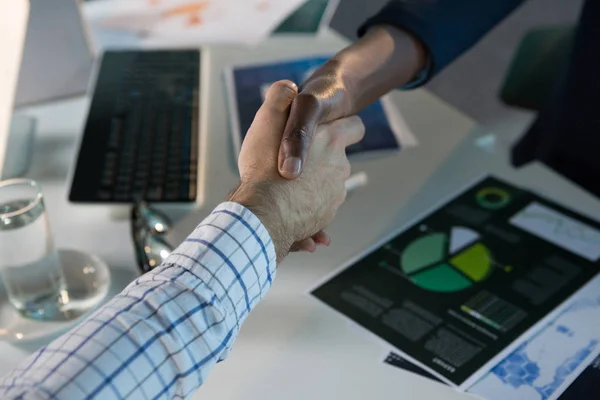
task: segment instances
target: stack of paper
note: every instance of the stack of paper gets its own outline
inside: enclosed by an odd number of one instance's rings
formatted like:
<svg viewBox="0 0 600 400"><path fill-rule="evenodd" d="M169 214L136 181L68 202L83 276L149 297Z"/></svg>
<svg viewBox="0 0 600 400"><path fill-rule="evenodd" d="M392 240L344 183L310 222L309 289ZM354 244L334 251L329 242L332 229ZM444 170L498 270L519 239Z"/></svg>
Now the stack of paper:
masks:
<svg viewBox="0 0 600 400"><path fill-rule="evenodd" d="M88 20L96 38L118 33L135 37L143 47L153 47L153 45L176 44L235 43L254 45L266 38L280 23L306 0L100 0L84 4L83 14ZM106 43L99 43L100 47Z"/></svg>
<svg viewBox="0 0 600 400"><path fill-rule="evenodd" d="M600 224L535 193L494 177L485 177L460 192L450 200L385 239L368 254L346 266L311 292L315 297L394 346L397 350L386 358L386 363L441 381L461 390L479 395L488 400L556 400L600 353L600 276L597 271L600 260Z"/></svg>
<svg viewBox="0 0 600 400"><path fill-rule="evenodd" d="M565 391L580 375L584 370L589 371L587 380L580 383L585 392L590 385L594 387L593 379L597 379L600 362L600 333L596 321L600 321L600 276L597 276L584 288L578 292L555 320L547 324L537 335L525 341L513 352L467 391L479 395L488 400L512 399L517 400L548 400L578 398L582 400L594 398L595 393L586 393L586 396L569 397ZM394 353L390 353L384 362L431 379L438 380L426 371Z"/></svg>
<svg viewBox="0 0 600 400"><path fill-rule="evenodd" d="M549 400L557 399L581 373L600 354L600 331L597 326L600 319L600 276L596 278L580 291L568 306L563 310L558 318L547 325L535 336L521 344L515 351L472 387L469 391L482 396L486 399L494 400L498 399Z"/></svg>

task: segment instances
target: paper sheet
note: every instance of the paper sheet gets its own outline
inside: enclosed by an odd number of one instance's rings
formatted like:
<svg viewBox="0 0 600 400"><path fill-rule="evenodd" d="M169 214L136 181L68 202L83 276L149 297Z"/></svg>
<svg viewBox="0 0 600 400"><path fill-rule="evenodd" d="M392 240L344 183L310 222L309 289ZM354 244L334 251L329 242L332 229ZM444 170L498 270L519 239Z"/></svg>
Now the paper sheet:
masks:
<svg viewBox="0 0 600 400"><path fill-rule="evenodd" d="M137 37L144 47L176 42L185 44L228 43L257 44L268 36L272 30L306 0L103 0L84 4L83 11L97 37L108 32L120 31Z"/></svg>
<svg viewBox="0 0 600 400"><path fill-rule="evenodd" d="M513 223L515 216L520 216L533 205L541 205L563 220L570 219L588 227L587 231L600 231L600 225L535 194L489 176L468 188L424 217L418 217L400 232L386 238L367 254L351 261L327 278L311 293L329 306L362 326L375 335L396 347L396 353L443 381L462 390L467 390L559 316L578 291L598 274L597 264L577 253L555 245L537 231L525 230ZM574 342L575 353L566 347L556 356L565 360L569 355L592 356L593 342ZM600 315L594 318L591 314L582 319L588 321L600 321Z"/></svg>
<svg viewBox="0 0 600 400"><path fill-rule="evenodd" d="M600 357L597 357L575 380L559 398L561 400L591 400L596 398L599 391L600 393Z"/></svg>
<svg viewBox="0 0 600 400"><path fill-rule="evenodd" d="M488 400L502 400L507 399L522 400L589 399L596 398L596 393L589 393L590 388L599 385L596 380L600 373L600 331L596 322L600 322L600 276L596 276L589 284L576 294L555 320L548 324L536 335L525 342L467 391L481 396ZM391 351L383 362L434 380L440 381L424 370ZM586 370L587 375L580 375ZM585 391L585 396L580 395Z"/></svg>
<svg viewBox="0 0 600 400"><path fill-rule="evenodd" d="M577 377L600 353L600 276L598 276L578 293L571 303L555 320L548 324L535 336L525 342L472 387L468 391L490 400L556 400Z"/></svg>

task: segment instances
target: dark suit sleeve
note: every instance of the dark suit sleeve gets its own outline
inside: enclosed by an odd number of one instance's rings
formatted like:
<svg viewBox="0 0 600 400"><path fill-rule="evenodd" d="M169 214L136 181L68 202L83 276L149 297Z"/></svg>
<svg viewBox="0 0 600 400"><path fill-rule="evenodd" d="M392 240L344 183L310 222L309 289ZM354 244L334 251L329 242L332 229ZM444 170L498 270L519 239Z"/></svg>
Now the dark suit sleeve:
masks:
<svg viewBox="0 0 600 400"><path fill-rule="evenodd" d="M409 31L419 38L430 53L429 68L410 87L417 86L424 83L444 68L472 46L499 22L521 4L525 0L395 0L390 2L376 15L359 28L359 36L363 35L370 27L380 24L392 25Z"/></svg>

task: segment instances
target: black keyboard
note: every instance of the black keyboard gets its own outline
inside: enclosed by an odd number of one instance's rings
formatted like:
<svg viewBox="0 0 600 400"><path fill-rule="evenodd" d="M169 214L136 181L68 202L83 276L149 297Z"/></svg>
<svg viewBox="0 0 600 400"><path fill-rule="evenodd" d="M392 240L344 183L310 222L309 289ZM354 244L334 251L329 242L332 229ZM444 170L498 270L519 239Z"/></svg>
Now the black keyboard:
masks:
<svg viewBox="0 0 600 400"><path fill-rule="evenodd" d="M156 202L192 202L196 199L198 171L200 51L111 51L104 54L81 144L69 198L73 202L130 203L137 200Z"/></svg>

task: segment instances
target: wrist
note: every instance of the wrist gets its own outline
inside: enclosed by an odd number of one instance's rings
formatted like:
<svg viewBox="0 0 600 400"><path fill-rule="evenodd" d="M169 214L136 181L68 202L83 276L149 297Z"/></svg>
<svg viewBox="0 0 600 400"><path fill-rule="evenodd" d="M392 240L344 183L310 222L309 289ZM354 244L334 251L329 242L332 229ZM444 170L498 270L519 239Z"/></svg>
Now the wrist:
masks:
<svg viewBox="0 0 600 400"><path fill-rule="evenodd" d="M343 86L350 100L354 98L358 95L361 75L360 72L354 69L355 64L353 58L358 55L354 53L352 46L337 54L324 65L328 65L332 73Z"/></svg>
<svg viewBox="0 0 600 400"><path fill-rule="evenodd" d="M335 57L327 61L308 78L302 85L300 94L314 95L319 101L321 107L319 121L324 122L328 122L354 114L353 93L353 84L343 62Z"/></svg>
<svg viewBox="0 0 600 400"><path fill-rule="evenodd" d="M411 81L426 67L428 55L421 41L414 35L408 31L389 25L375 25L369 29L363 37L355 43L339 52L334 58L336 67L339 75L346 86L356 111L360 110L391 90L404 85Z"/></svg>
<svg viewBox="0 0 600 400"><path fill-rule="evenodd" d="M282 261L289 252L294 240L286 226L284 218L285 213L273 192L272 184L248 183L241 183L239 187L231 193L227 200L237 203L245 207L259 219L269 234L274 245L277 257L277 262Z"/></svg>
<svg viewBox="0 0 600 400"><path fill-rule="evenodd" d="M408 79L407 83L415 79L419 74L423 70L427 67L429 56L428 52L422 41L411 31L387 24L376 25L371 29L382 31L394 41L395 47L401 49L401 53L406 71L406 75Z"/></svg>

